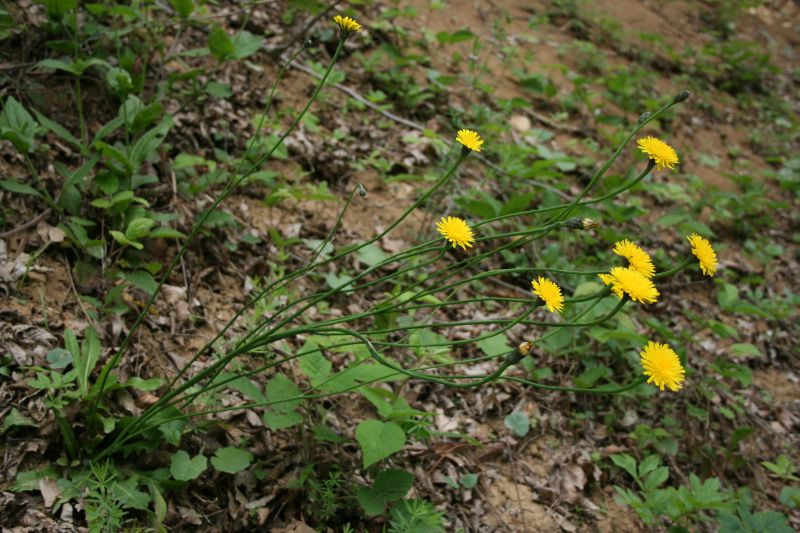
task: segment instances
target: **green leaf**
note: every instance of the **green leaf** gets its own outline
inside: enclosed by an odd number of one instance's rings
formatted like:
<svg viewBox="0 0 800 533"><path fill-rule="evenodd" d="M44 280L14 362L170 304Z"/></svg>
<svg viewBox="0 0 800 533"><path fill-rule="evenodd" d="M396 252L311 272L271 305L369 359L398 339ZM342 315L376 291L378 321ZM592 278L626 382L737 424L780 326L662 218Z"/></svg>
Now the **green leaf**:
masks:
<svg viewBox="0 0 800 533"><path fill-rule="evenodd" d="M360 486L356 488L356 498L367 516L372 517L380 515L384 513L386 506L386 502L377 497L369 487Z"/></svg>
<svg viewBox="0 0 800 533"><path fill-rule="evenodd" d="M222 27L216 25L209 34L208 43L209 51L220 61L225 61L233 56L236 50L235 46L233 42Z"/></svg>
<svg viewBox="0 0 800 533"><path fill-rule="evenodd" d="M167 513L167 504L163 496L160 491L157 483L152 481L147 484L154 502L154 517L153 530L157 532L166 531L163 526Z"/></svg>
<svg viewBox="0 0 800 533"><path fill-rule="evenodd" d="M610 457L613 463L627 472L634 480L638 480L636 461L634 458L629 455L625 454L612 454Z"/></svg>
<svg viewBox="0 0 800 533"><path fill-rule="evenodd" d="M725 283L719 288L717 295L717 302L724 310L732 310L735 305L739 300L737 287L731 284Z"/></svg>
<svg viewBox="0 0 800 533"><path fill-rule="evenodd" d="M79 391L82 398L86 398L89 394L90 386L90 377L98 362L102 351L98 335L94 328L90 327L85 330L85 338L81 348L79 348L77 338L72 330L67 329L64 336L66 349L70 352L73 366L77 373L77 378L79 386Z"/></svg>
<svg viewBox="0 0 800 533"><path fill-rule="evenodd" d="M374 496L382 501L389 502L397 500L404 497L413 485L414 477L412 473L403 470L395 469L389 469L381 472L377 475L373 483L372 490Z"/></svg>
<svg viewBox="0 0 800 533"><path fill-rule="evenodd" d="M301 370L309 379L312 386L317 387L326 380L330 373L332 366L331 362L323 355L319 347L314 341L309 339L298 352L300 354L305 354L300 357L299 366Z"/></svg>
<svg viewBox="0 0 800 533"><path fill-rule="evenodd" d="M129 125L130 130L134 132L138 132L149 126L161 117L163 113L163 108L160 103L156 102L140 108L133 116L132 122Z"/></svg>
<svg viewBox="0 0 800 533"><path fill-rule="evenodd" d="M401 427L397 424L393 422L389 422L385 423L374 419L363 420L357 427L355 434L358 442L362 450L363 458L363 464L365 468L401 450L405 444L406 440L406 436Z"/></svg>
<svg viewBox="0 0 800 533"><path fill-rule="evenodd" d="M84 180L90 173L98 161L98 157L94 156L83 165L68 175L64 186L65 189L72 186L82 185Z"/></svg>
<svg viewBox="0 0 800 533"><path fill-rule="evenodd" d="M314 435L317 440L327 442L337 443L341 443L345 441L345 439L339 435L333 430L327 426L320 423L315 425L312 429Z"/></svg>
<svg viewBox="0 0 800 533"><path fill-rule="evenodd" d="M233 447L219 448L211 459L211 462L215 469L221 472L233 474L240 472L249 466L253 458L252 454L246 450Z"/></svg>
<svg viewBox="0 0 800 533"><path fill-rule="evenodd" d="M303 422L303 418L302 414L296 411L291 411L287 413L271 411L265 412L262 418L267 427L273 430L279 430L295 426Z"/></svg>
<svg viewBox="0 0 800 533"><path fill-rule="evenodd" d="M387 254L384 251L374 244L370 244L356 251L356 256L360 262L372 267L380 263L388 258Z"/></svg>
<svg viewBox="0 0 800 533"><path fill-rule="evenodd" d="M148 511L151 498L149 494L138 489L138 479L135 477L129 477L123 481L111 485L111 492L121 504L125 507L136 509L143 511Z"/></svg>
<svg viewBox="0 0 800 533"><path fill-rule="evenodd" d="M35 114L39 123L46 129L65 141L77 147L81 147L81 142L70 132L64 127L34 109Z"/></svg>
<svg viewBox="0 0 800 533"><path fill-rule="evenodd" d="M28 417L21 414L18 409L13 407L3 420L3 424L0 427L0 435L4 434L5 432L14 427L38 427L38 424Z"/></svg>
<svg viewBox="0 0 800 533"><path fill-rule="evenodd" d="M132 175L135 170L129 157L123 151L100 140L96 140L94 143L94 147L108 160L107 164L120 171L120 172L124 172L128 175ZM110 165L111 161L115 161L121 164L123 168L118 167L114 165Z"/></svg>
<svg viewBox="0 0 800 533"><path fill-rule="evenodd" d="M469 29L463 28L453 33L449 33L445 31L438 32L435 37L440 44L453 44L470 40L476 37Z"/></svg>
<svg viewBox="0 0 800 533"><path fill-rule="evenodd" d="M448 339L444 336L439 334L428 328L421 328L413 331L409 337L409 343L419 345L414 347L414 351L418 357L429 357L435 362L444 364L454 362L451 353L451 347L443 344L448 344Z"/></svg>
<svg viewBox="0 0 800 533"><path fill-rule="evenodd" d="M661 462L661 458L656 454L651 454L644 458L639 465L638 470L639 477L643 477L649 473L654 470L659 466Z"/></svg>
<svg viewBox="0 0 800 533"><path fill-rule="evenodd" d="M253 402L262 403L266 402L266 398L257 383L243 376L233 379L229 381L224 385L240 392ZM213 381L212 384L233 378L235 374L224 372L218 375Z"/></svg>
<svg viewBox="0 0 800 533"><path fill-rule="evenodd" d="M8 490L14 492L37 491L39 490L39 481L47 477L54 479L60 479L54 468L50 466L45 466L45 467L37 470L25 471L19 471L15 479L15 483Z"/></svg>
<svg viewBox="0 0 800 533"><path fill-rule="evenodd" d="M76 76L80 76L83 71L80 67L73 62L67 62L55 59L45 59L38 62L34 67L41 67L68 72Z"/></svg>
<svg viewBox="0 0 800 533"><path fill-rule="evenodd" d="M133 376L124 383L119 386L127 388L127 387L134 388L141 391L147 392L155 390L161 386L162 382L161 378L156 377L154 378L144 379L137 376Z"/></svg>
<svg viewBox="0 0 800 533"><path fill-rule="evenodd" d="M188 18L190 14L194 11L194 4L193 0L170 0L170 3L177 13L180 18L184 19Z"/></svg>
<svg viewBox="0 0 800 533"><path fill-rule="evenodd" d="M122 276L123 278L137 288L145 292L149 297L155 292L158 287L158 284L149 272L142 270L139 270L127 273Z"/></svg>
<svg viewBox="0 0 800 533"><path fill-rule="evenodd" d="M187 237L185 234L177 230L167 227L161 226L151 231L148 237L152 239L160 238L169 239L182 239Z"/></svg>
<svg viewBox="0 0 800 533"><path fill-rule="evenodd" d="M213 97L217 98L226 99L232 96L233 92L228 84L217 82L209 82L205 88L206 93Z"/></svg>
<svg viewBox="0 0 800 533"><path fill-rule="evenodd" d="M231 41L234 48L232 59L239 60L250 56L254 54L260 49L264 42L264 38L262 37L256 36L246 30L242 30L235 35Z"/></svg>
<svg viewBox="0 0 800 533"><path fill-rule="evenodd" d="M68 12L77 9L78 4L78 0L42 0L46 8L47 15L52 18L59 20Z"/></svg>
<svg viewBox="0 0 800 533"><path fill-rule="evenodd" d="M530 431L530 420L528 416L521 412L515 411L504 418L504 425L513 431L518 437L524 437Z"/></svg>
<svg viewBox="0 0 800 533"><path fill-rule="evenodd" d="M143 134L131 149L129 158L133 170L137 170L145 160L147 156L154 154L163 141L172 125L170 117L166 117L162 123Z"/></svg>
<svg viewBox="0 0 800 533"><path fill-rule="evenodd" d="M473 473L468 474L460 475L460 482L462 486L466 489L470 489L474 488L477 484L478 480L478 475Z"/></svg>
<svg viewBox="0 0 800 533"><path fill-rule="evenodd" d="M779 497L779 501L783 504L791 508L796 509L800 506L800 487L794 487L786 486L782 488Z"/></svg>
<svg viewBox="0 0 800 533"><path fill-rule="evenodd" d="M35 196L41 198L44 196L32 187L26 184L20 182L8 180L0 180L0 187L14 193Z"/></svg>
<svg viewBox="0 0 800 533"><path fill-rule="evenodd" d="M730 347L730 351L731 355L739 357L753 357L762 358L764 357L761 351L757 347L752 344L748 343L735 343Z"/></svg>
<svg viewBox="0 0 800 533"><path fill-rule="evenodd" d="M592 388L600 378L610 375L611 373L610 368L603 366L594 366L596 367L589 368L579 375L574 377L573 381L577 387L584 388Z"/></svg>
<svg viewBox="0 0 800 533"><path fill-rule="evenodd" d="M179 450L171 456L170 472L175 480L182 481L188 481L193 480L200 476L207 468L207 458L201 454L191 458L187 452L183 450Z"/></svg>
<svg viewBox="0 0 800 533"><path fill-rule="evenodd" d="M0 139L4 139L9 140L19 153L29 153L34 147L34 138L38 129L38 125L34 119L16 99L9 95L0 114Z"/></svg>
<svg viewBox="0 0 800 533"><path fill-rule="evenodd" d="M149 218L137 218L130 221L125 232L125 237L131 241L137 241L147 236L152 228L156 223L155 221Z"/></svg>
<svg viewBox="0 0 800 533"><path fill-rule="evenodd" d="M646 477L644 484L644 491L654 491L669 478L669 468L665 466L662 466L657 468L651 473Z"/></svg>
<svg viewBox="0 0 800 533"><path fill-rule="evenodd" d="M302 393L295 383L290 380L284 375L279 373L269 380L266 386L266 394L267 398L271 403L270 407L276 412L281 413L287 413L298 407L303 402L302 398L298 398Z"/></svg>
<svg viewBox="0 0 800 533"><path fill-rule="evenodd" d="M58 348L51 350L47 353L46 358L51 369L64 369L72 363L72 358L69 351L61 348Z"/></svg>
<svg viewBox="0 0 800 533"><path fill-rule="evenodd" d="M131 91L134 87L132 78L130 74L127 70L117 67L113 67L106 72L106 82L111 90L116 94L123 96Z"/></svg>
<svg viewBox="0 0 800 533"><path fill-rule="evenodd" d="M508 340L503 332L499 334L482 339L475 343L487 356L503 355L514 349L508 344Z"/></svg>
<svg viewBox="0 0 800 533"><path fill-rule="evenodd" d="M133 241L127 238L122 232L114 230L110 230L109 232L112 237L120 244L124 246L129 246L141 250L144 248L144 245L138 242ZM93 201L93 205L97 204Z"/></svg>
<svg viewBox="0 0 800 533"><path fill-rule="evenodd" d="M102 127L100 129L95 135L93 142L95 144L108 136L119 128L125 124L123 117L118 116L111 120Z"/></svg>

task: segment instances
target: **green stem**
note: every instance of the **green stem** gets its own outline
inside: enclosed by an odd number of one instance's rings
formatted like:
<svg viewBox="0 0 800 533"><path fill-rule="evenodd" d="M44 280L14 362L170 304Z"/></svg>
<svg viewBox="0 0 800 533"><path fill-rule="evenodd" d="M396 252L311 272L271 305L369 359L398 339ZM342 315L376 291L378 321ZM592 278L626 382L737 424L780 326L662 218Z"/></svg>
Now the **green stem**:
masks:
<svg viewBox="0 0 800 533"><path fill-rule="evenodd" d="M270 150L260 157L247 171L225 188L222 192L196 223L186 240L162 276L158 284L127 334L121 345L112 358L102 369L98 391L89 414L90 421L93 417L105 388L110 371L115 368L130 344L134 334L154 302L161 288L201 229L209 216L233 191L244 180L259 168L262 163L266 161L298 125L320 92L328 77L343 48L344 38L340 37L337 48L325 73L303 110Z"/></svg>
<svg viewBox="0 0 800 533"><path fill-rule="evenodd" d="M81 83L80 77L76 77L76 105L78 114L80 131L81 133L81 152L84 157L88 154L88 133L83 110Z"/></svg>
<svg viewBox="0 0 800 533"><path fill-rule="evenodd" d="M513 376L501 376L500 379L522 383L536 389L566 392L604 394L618 394L626 392L637 387L646 381L647 377L643 376L638 378L633 382L629 384L615 388L606 388L602 386L594 388L564 387L561 386L547 385L531 381L526 379Z"/></svg>
<svg viewBox="0 0 800 533"><path fill-rule="evenodd" d="M52 209L58 212L59 209L49 192L45 187L29 155L26 152L23 156L27 167L36 185L36 189L41 193L41 199Z"/></svg>

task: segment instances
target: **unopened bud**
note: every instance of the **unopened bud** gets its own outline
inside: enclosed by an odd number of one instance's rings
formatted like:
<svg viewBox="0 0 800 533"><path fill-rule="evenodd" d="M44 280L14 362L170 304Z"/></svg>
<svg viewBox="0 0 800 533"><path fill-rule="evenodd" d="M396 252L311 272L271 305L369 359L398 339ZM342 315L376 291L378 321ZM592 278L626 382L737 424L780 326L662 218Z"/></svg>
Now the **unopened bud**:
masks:
<svg viewBox="0 0 800 533"><path fill-rule="evenodd" d="M684 101L688 99L691 93L687 90L683 90L676 95L673 100L674 103L679 103Z"/></svg>
<svg viewBox="0 0 800 533"><path fill-rule="evenodd" d="M509 364L515 364L522 360L525 357L530 354L533 344L527 341L519 344L518 347L507 355L506 360Z"/></svg>
<svg viewBox="0 0 800 533"><path fill-rule="evenodd" d="M367 193L367 191L365 187L359 182L357 185L357 191L361 198L362 198L366 197Z"/></svg>
<svg viewBox="0 0 800 533"><path fill-rule="evenodd" d="M599 227L599 222L593 220L588 218L575 217L567 220L563 223L564 227L569 229L580 230L590 230Z"/></svg>

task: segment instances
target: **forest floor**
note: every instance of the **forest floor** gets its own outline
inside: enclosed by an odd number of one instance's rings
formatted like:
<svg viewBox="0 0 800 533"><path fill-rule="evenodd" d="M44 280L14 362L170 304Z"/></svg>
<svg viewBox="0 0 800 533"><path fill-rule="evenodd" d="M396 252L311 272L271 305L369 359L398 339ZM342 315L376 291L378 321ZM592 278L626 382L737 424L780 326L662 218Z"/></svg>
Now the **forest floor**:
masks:
<svg viewBox="0 0 800 533"><path fill-rule="evenodd" d="M416 476L409 496L430 501L443 513L447 531L665 531L666 520L645 521L620 499L614 485L637 491L635 483L609 457L659 455L675 487L691 485L690 476L719 479L724 489L754 510L783 512L794 529L800 528L800 509L785 489L799 487L794 467L770 469L783 456L800 469L800 282L800 123L800 7L794 1L730 2L603 0L592 2L377 1L351 4L365 30L348 39L343 56L306 121L286 140L286 151L265 167L265 180L249 182L221 203L222 218L191 246L139 330L117 373L123 377L172 377L243 305L256 286L308 262L314 245L333 229L342 203L359 182L368 193L348 208L334 241L337 248L368 239L398 217L441 172L443 156L460 125L481 132L487 161L469 157L451 188L379 242L382 252L393 253L435 236L435 222L443 214L481 218L470 206L482 199L469 191L505 200L530 193L527 206L540 206L539 194L575 197L642 114L688 88L690 99L642 133L665 139L681 156L677 171L655 172L641 185L596 212L602 228L592 235L554 239L565 259L595 268L618 235L670 252L682 246L687 230L707 229L721 264L716 278L684 273L665 282L658 305L637 309L633 322L640 333L665 325L674 332L692 368L680 393L610 397L536 390L505 380L462 391L415 379L391 385L414 409L427 413L431 437L410 440L388 463ZM0 422L0 523L3 531L73 531L87 526L81 503L74 499L53 507L65 487L47 482L19 491L19 473L46 468L64 456L64 446L45 391L29 385L50 350L64 345L64 331L98 330L105 362L125 336L148 294L125 274L109 275L64 235L64 217L33 196L0 189ZM285 55L311 35L321 43L300 55L279 86L268 128L281 129L307 100L336 44L330 13L318 18L289 1L208 4L197 24L161 26L162 47L140 60L149 69L143 95L158 99L173 123L157 158L146 161L142 173L159 177L144 195L152 209L174 214L174 228L188 234L192 220L212 203L220 187L202 179L244 148ZM204 430L185 435L186 447L211 452L228 444L248 448L259 467L232 475L211 473L165 492L167 530L300 532L332 530L380 531L389 518L364 516L350 489L340 489L335 517L319 518L320 491L303 479L322 484L337 470L351 487L369 482L373 472L363 469L353 430L376 409L364 395L352 392L326 399L324 420L343 442L313 441L306 424L283 430L268 428L259 410L221 412ZM58 55L46 49L43 6L23 2L3 8L28 28L10 37L15 53L0 52L0 100L11 96L78 133L72 80L63 72L30 68L39 60ZM209 21L266 37L259 51L243 60L220 63L212 55L163 60L206 45ZM115 116L119 105L102 76L87 74L82 87L87 130L94 133ZM63 180L55 160L77 169L82 154L50 132L46 150L31 157L44 187L57 192ZM192 70L231 88L230 95L199 100L182 93L157 93L157 82ZM591 365L557 346L535 351L537 367L553 369L552 384L570 385ZM371 308L381 295L366 293L337 298L303 316L307 320ZM136 416L155 401L159 392L120 391L112 398L118 413ZM10 143L0 141L0 176L29 179L29 168ZM474 290L509 296L530 295L530 279L509 277ZM174 448L165 445L133 460L139 470L168 467ZM171 240L152 239L143 252L164 267L177 250ZM642 160L630 146L610 171L620 177ZM714 530L713 510L705 510L679 525ZM286 298L313 293L324 278L303 277ZM510 413L524 413L531 428L519 434L506 425ZM520 326L507 334L511 346L536 334ZM110 291L119 285L119 311L102 310ZM213 399L224 406L241 401L241 390ZM520 175L527 165L544 161L541 175ZM132 512L127 525L149 523L144 513ZM290 363L283 372L302 383L300 368ZM334 370L344 364L347 355L330 352ZM34 425L7 421L11 410ZM269 382L269 374L252 378L259 388ZM354 260L337 274L364 268ZM535 260L552 255L542 243ZM196 159L179 166L178 153ZM283 346L297 351L303 338ZM239 322L227 338L243 332Z"/></svg>

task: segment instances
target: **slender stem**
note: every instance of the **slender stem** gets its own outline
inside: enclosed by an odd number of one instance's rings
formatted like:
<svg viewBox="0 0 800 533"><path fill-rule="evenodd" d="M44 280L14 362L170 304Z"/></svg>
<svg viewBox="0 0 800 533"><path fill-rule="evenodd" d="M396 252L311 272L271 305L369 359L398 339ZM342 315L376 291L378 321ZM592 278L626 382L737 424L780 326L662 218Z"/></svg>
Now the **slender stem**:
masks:
<svg viewBox="0 0 800 533"><path fill-rule="evenodd" d="M643 376L638 378L632 383L622 386L614 388L608 388L604 386L593 388L565 387L551 385L547 385L531 381L526 379L513 376L501 376L500 379L522 383L533 388L547 390L566 392L582 393L605 394L618 394L626 392L633 389L646 382L647 377Z"/></svg>
<svg viewBox="0 0 800 533"><path fill-rule="evenodd" d="M88 135L87 128L84 116L81 85L80 77L76 77L76 105L78 114L81 137L81 151L84 158L88 153Z"/></svg>
<svg viewBox="0 0 800 533"><path fill-rule="evenodd" d="M59 210L48 190L45 187L29 155L26 152L23 157L30 173L36 185L36 189L41 193L42 200L52 209Z"/></svg>
<svg viewBox="0 0 800 533"><path fill-rule="evenodd" d="M89 415L91 421L105 388L109 373L118 363L130 344L134 333L143 320L151 306L154 302L161 288L201 229L209 216L233 191L239 184L259 168L262 163L266 161L298 125L318 95L328 78L343 48L345 38L341 36L334 54L323 77L311 96L303 110L270 150L260 157L250 168L226 188L222 192L195 224L188 237L162 276L156 288L151 295L126 336L121 345L112 358L103 368L100 379L100 384Z"/></svg>

